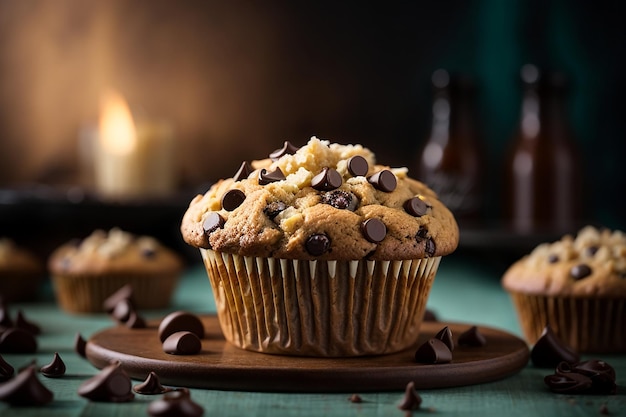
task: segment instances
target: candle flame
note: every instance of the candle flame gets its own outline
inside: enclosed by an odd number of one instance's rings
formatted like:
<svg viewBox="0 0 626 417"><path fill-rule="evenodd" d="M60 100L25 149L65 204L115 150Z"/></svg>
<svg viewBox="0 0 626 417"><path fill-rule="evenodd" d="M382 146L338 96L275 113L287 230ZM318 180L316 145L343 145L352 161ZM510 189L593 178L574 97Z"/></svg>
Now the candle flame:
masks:
<svg viewBox="0 0 626 417"><path fill-rule="evenodd" d="M108 91L103 97L101 101L101 111L99 123L99 130L100 146L109 152L120 155L126 155L132 152L136 146L136 130L129 107L121 94L115 91Z"/></svg>

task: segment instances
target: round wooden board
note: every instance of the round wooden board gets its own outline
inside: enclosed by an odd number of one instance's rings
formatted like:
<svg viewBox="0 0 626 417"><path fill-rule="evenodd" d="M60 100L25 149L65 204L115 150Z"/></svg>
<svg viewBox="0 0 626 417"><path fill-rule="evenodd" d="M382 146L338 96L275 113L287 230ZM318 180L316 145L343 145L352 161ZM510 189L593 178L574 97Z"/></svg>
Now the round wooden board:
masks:
<svg viewBox="0 0 626 417"><path fill-rule="evenodd" d="M183 356L164 353L157 332L158 322L149 322L146 329L130 329L124 326L113 327L94 334L86 344L87 359L98 368L102 368L114 361L120 361L124 370L134 379L144 380L151 371L156 372L164 385L227 390L289 392L356 392L402 390L410 380L414 382L417 389L426 389L469 385L497 380L516 373L528 364L529 351L526 343L514 335L487 327L479 327L479 331L486 337L487 343L484 347L466 347L458 346L454 349L452 362L447 364L421 364L414 361L416 347L430 338L445 326L449 326L456 342L457 336L472 326L467 324L436 322L423 322L419 340L413 348L394 354L352 358L318 358L272 355L246 351L235 347L224 340L216 316L202 317L207 334L202 343L202 351L196 355Z"/></svg>

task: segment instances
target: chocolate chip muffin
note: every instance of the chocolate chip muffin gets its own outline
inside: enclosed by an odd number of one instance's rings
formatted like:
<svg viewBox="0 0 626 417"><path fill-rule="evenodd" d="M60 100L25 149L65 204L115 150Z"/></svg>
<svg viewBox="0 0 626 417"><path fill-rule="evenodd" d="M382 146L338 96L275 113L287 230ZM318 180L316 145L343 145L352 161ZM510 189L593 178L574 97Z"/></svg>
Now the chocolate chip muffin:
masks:
<svg viewBox="0 0 626 417"><path fill-rule="evenodd" d="M75 313L104 312L103 302L106 298L125 285L130 285L133 291L132 296L135 307L144 309L163 308L168 305L183 266L182 258L176 253L160 244L156 239L146 236L139 236L114 228L109 231L97 230L81 241L75 240L62 245L51 254L48 262L58 303L66 311Z"/></svg>
<svg viewBox="0 0 626 417"><path fill-rule="evenodd" d="M409 177L405 168L396 169L376 164L374 153L359 145L342 145L314 138L300 149L287 142L266 159L243 163L232 178L220 180L203 195L194 198L183 218L181 231L186 243L200 248L212 285L221 326L227 340L244 349L270 353L319 356L353 356L394 352L408 347L416 341L428 294L441 258L455 250L458 243L458 227L452 214L426 185Z"/></svg>
<svg viewBox="0 0 626 417"><path fill-rule="evenodd" d="M511 265L502 278L502 285L509 292L516 307L522 328L529 343L533 344L548 324L560 339L578 351L599 353L626 352L626 255L626 235L622 232L588 226L579 231L576 236L567 235L557 242L540 244L528 255Z"/></svg>
<svg viewBox="0 0 626 417"><path fill-rule="evenodd" d="M19 246L12 240L8 238L0 238L0 298L6 302L21 301L26 301L34 298L41 283L44 277L44 269L42 263L38 258L25 248Z"/></svg>

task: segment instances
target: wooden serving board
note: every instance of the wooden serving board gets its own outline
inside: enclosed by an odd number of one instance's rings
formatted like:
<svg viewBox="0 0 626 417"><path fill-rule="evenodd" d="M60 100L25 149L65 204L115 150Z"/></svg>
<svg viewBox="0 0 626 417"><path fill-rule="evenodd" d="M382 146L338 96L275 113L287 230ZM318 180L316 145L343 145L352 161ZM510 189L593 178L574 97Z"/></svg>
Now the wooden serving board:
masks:
<svg viewBox="0 0 626 417"><path fill-rule="evenodd" d="M124 326L111 327L93 335L87 343L86 354L89 361L98 368L103 368L113 361L120 361L124 370L134 379L144 380L151 371L155 371L164 385L227 390L289 392L356 392L402 390L409 381L414 381L417 390L468 385L498 380L518 372L528 363L529 351L526 343L514 335L487 327L479 327L479 331L486 337L487 343L484 347L466 347L458 346L454 349L452 362L447 364L421 364L414 361L414 352L418 346L433 336L445 326L449 326L455 339L472 325L440 322L423 322L419 340L414 347L398 353L378 356L350 358L318 358L272 355L246 351L233 346L223 338L216 316L202 317L207 334L202 343L202 351L196 355L183 356L164 353L157 332L158 322L149 322L146 329L130 329Z"/></svg>

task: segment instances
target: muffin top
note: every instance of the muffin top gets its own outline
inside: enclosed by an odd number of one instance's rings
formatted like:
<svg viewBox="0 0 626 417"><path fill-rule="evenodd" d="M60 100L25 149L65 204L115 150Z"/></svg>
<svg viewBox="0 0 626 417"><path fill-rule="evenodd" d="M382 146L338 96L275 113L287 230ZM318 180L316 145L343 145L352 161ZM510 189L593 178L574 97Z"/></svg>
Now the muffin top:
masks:
<svg viewBox="0 0 626 417"><path fill-rule="evenodd" d="M216 182L204 195L197 195L192 201L182 220L181 230L184 240L192 246L238 255L311 260L315 259L330 260L398 260L440 256L451 253L458 245L459 231L453 215L438 199L435 193L423 183L408 177L406 168L393 169L376 163L374 153L359 145L341 145L312 137L305 146L298 148L287 142L266 159L243 163L233 177Z"/></svg>
<svg viewBox="0 0 626 417"><path fill-rule="evenodd" d="M14 272L43 273L42 265L36 257L28 251L16 245L14 241L8 238L0 238L0 271L13 273Z"/></svg>
<svg viewBox="0 0 626 417"><path fill-rule="evenodd" d="M559 241L539 245L528 255L513 264L504 274L502 284L506 290L531 294L579 296L592 296L596 295L622 297L626 296L626 236L622 231L599 230L592 226L587 226L578 232L577 236L566 235Z"/></svg>
<svg viewBox="0 0 626 417"><path fill-rule="evenodd" d="M98 274L127 274L176 273L183 267L182 260L176 253L160 244L156 239L146 236L137 236L114 227L109 231L97 230L83 240L73 240L56 249L50 256L48 263L50 271L55 274L85 274L89 275Z"/></svg>

